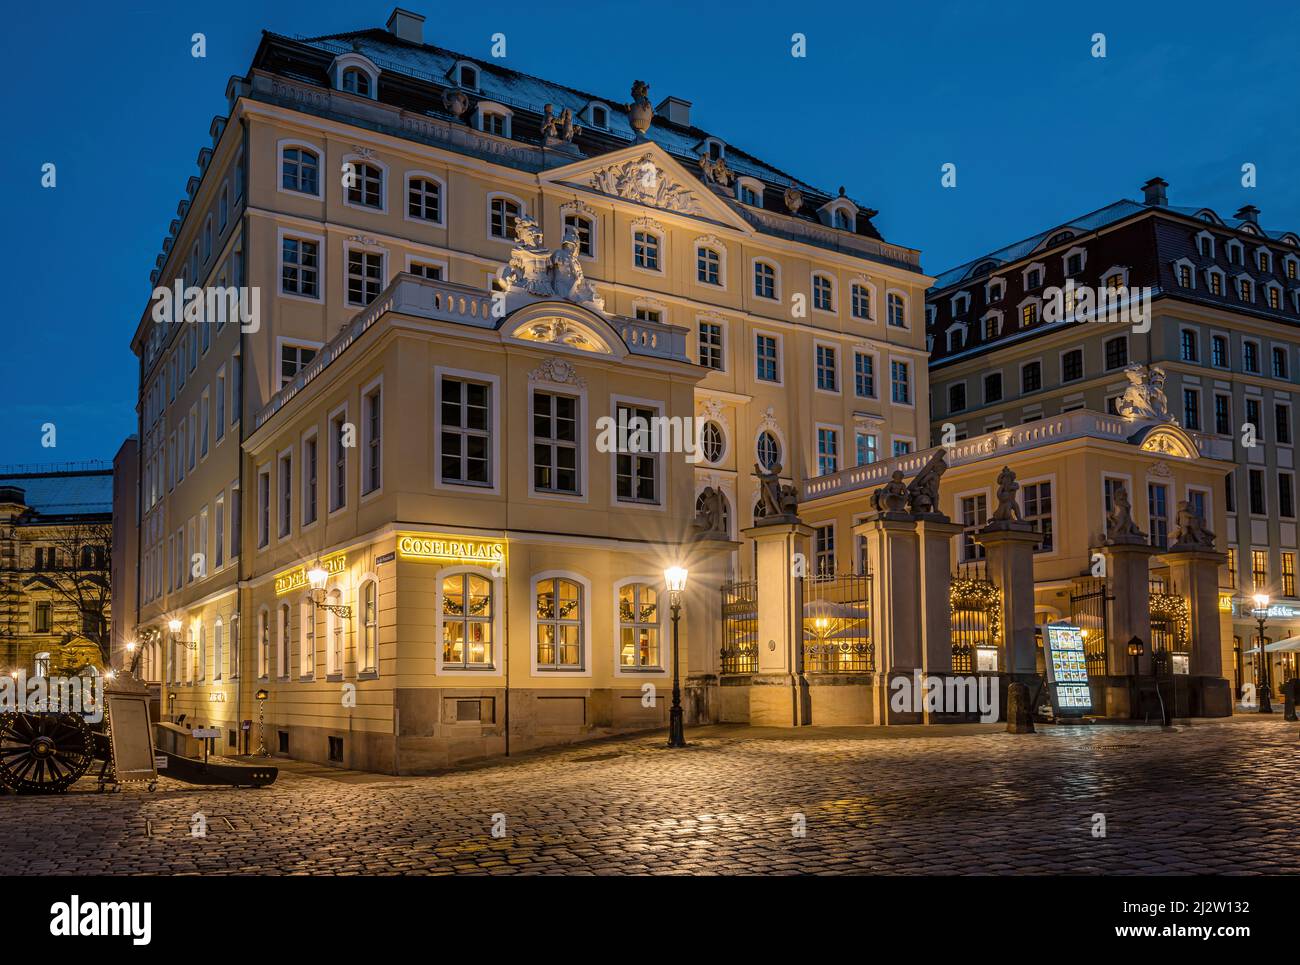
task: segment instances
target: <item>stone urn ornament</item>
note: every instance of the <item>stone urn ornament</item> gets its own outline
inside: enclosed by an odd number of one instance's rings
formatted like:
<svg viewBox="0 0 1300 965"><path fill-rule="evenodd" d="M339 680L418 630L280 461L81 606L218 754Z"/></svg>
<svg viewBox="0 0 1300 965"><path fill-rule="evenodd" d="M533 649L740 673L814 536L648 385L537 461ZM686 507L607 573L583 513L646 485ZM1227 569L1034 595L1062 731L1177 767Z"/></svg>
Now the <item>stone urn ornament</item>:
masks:
<svg viewBox="0 0 1300 965"><path fill-rule="evenodd" d="M459 120L466 112L470 103L468 95L462 90L455 88L448 88L443 95L443 103L446 110Z"/></svg>
<svg viewBox="0 0 1300 965"><path fill-rule="evenodd" d="M632 102L627 107L630 125L636 133L638 142L646 140L646 133L649 129L654 116L654 109L649 99L649 85L641 80L635 80L631 89Z"/></svg>
<svg viewBox="0 0 1300 965"><path fill-rule="evenodd" d="M792 214L798 214L804 203L804 197L802 192L793 186L788 186L784 192L784 202L788 210Z"/></svg>

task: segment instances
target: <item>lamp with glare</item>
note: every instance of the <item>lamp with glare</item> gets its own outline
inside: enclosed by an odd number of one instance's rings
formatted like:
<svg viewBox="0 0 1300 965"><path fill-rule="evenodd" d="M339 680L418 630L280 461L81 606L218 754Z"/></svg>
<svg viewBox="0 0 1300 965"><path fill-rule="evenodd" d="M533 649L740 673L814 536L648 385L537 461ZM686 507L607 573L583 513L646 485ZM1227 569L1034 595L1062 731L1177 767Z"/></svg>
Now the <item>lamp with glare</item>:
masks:
<svg viewBox="0 0 1300 965"><path fill-rule="evenodd" d="M679 625L681 606L681 597L686 585L688 573L686 567L672 566L665 569L664 574L665 583L670 593L670 603L672 618L673 664L673 696L670 714L670 726L668 746L672 748L685 747L683 711L681 700L679 674Z"/></svg>
<svg viewBox="0 0 1300 965"><path fill-rule="evenodd" d="M182 620L174 618L168 622L168 629L173 634L177 634L181 631L182 625Z"/></svg>
<svg viewBox="0 0 1300 965"><path fill-rule="evenodd" d="M665 568L664 574L665 582L670 593L679 594L683 592L686 585L688 574L688 569L678 566Z"/></svg>
<svg viewBox="0 0 1300 965"><path fill-rule="evenodd" d="M328 572L323 566L318 557L311 569L308 570L306 575L310 585L313 590L324 590L328 577Z"/></svg>

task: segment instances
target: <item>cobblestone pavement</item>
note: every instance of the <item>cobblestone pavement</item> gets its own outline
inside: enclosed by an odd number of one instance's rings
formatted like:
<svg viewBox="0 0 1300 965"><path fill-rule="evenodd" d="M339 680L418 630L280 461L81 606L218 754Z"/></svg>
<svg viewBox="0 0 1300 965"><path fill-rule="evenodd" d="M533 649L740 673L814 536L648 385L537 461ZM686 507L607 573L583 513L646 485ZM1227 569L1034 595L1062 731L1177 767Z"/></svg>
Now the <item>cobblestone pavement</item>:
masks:
<svg viewBox="0 0 1300 965"><path fill-rule="evenodd" d="M1008 735L992 728L784 731L720 727L693 730L688 750L667 750L660 734L586 744L430 777L383 777L290 763L275 786L263 790L202 789L164 780L155 794L136 786L118 794L97 794L89 780L60 797L0 797L0 874L135 873L401 874L408 873L730 874L735 873L1273 873L1300 870L1300 797L1295 790L1300 733L1278 715L1269 721L1243 717L1168 730L1122 726L1046 727L1035 735ZM191 837L191 817L205 815L207 836ZM492 815L504 814L507 836L492 838ZM1092 836L1097 814L1105 816L1106 837ZM807 824L804 838L792 834L800 813Z"/></svg>

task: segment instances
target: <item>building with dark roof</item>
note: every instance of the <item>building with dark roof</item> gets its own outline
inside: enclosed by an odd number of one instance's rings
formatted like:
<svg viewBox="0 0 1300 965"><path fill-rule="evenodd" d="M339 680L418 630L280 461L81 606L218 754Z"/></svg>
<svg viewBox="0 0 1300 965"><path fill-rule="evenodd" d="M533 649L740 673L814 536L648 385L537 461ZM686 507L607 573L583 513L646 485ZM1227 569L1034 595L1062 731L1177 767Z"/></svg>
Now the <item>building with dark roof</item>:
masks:
<svg viewBox="0 0 1300 965"><path fill-rule="evenodd" d="M1300 633L1300 601L1296 586L1297 536L1294 402L1300 366L1300 234L1262 225L1259 209L1247 204L1228 218L1209 208L1170 205L1166 182L1156 177L1143 185L1143 201L1122 200L941 273L927 296L927 329L930 345L932 437L965 440L1085 409L1120 416L1136 384L1144 392L1154 365L1162 403L1203 452L1219 452L1238 465L1214 492L1170 492L1166 479L1130 478L1134 503L1153 542L1162 541L1178 502L1190 498L1213 516L1209 501L1226 509L1227 531L1219 535L1219 547L1229 557L1221 573L1223 606L1234 614L1234 629L1225 641L1224 667L1233 667L1238 690L1251 676L1252 596L1259 591L1271 595L1270 635L1276 646L1275 685L1295 672L1294 653L1279 640ZM1108 501L1111 483L1098 479L1095 498ZM1086 288L1090 304L1078 300Z"/></svg>

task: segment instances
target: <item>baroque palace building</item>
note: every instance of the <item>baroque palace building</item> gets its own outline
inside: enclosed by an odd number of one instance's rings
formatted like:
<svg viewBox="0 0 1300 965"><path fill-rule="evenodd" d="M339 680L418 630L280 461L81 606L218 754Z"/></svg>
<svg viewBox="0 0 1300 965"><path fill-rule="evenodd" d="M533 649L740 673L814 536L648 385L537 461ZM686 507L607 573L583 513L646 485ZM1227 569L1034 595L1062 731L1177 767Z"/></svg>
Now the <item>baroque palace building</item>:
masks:
<svg viewBox="0 0 1300 965"><path fill-rule="evenodd" d="M1135 446L1166 458L1110 456L1078 465L1078 475L1043 464L1023 485L1024 510L1045 532L1034 560L1041 598L1050 602L1065 580L1087 570L1090 546L1098 545L1116 484L1128 490L1134 518L1155 548L1167 547L1183 500L1209 522L1227 559L1220 571L1224 674L1239 692L1253 676L1251 651L1259 635L1252 611L1254 593L1269 593L1268 639L1282 648L1271 654L1273 687L1296 673L1289 641L1300 629L1300 600L1296 585L1297 543L1294 404L1300 363L1296 333L1300 318L1300 234L1262 228L1258 210L1248 204L1228 219L1209 209L1169 205L1164 181L1156 177L1144 185L1144 201L1121 200L940 274L927 298L933 439L952 434L958 451L989 439L1036 437L1063 446L1067 436L1091 435L1108 440L1115 455ZM1150 381L1187 444L1167 439L1158 447L1132 435L1124 398ZM1150 295L1147 317L1107 315L1066 290L1059 318L1048 312L1053 289L1070 283L1107 292L1119 310L1140 309L1143 289ZM984 521L990 505L991 475L954 497L953 517L969 529ZM976 561L980 549L967 539L957 549L960 562ZM1194 452L1204 470L1183 463Z"/></svg>
<svg viewBox="0 0 1300 965"><path fill-rule="evenodd" d="M158 287L209 296L204 316L169 317L155 292L131 342L140 362L139 639L146 675L160 686L168 715L223 729L231 749L265 738L269 752L391 773L665 722L673 665L665 566L687 565L680 657L690 719L718 719L719 586L755 572L743 531L756 519L756 462L792 486L918 448L929 433L923 275L917 251L885 242L865 206L801 182L690 122L690 102L669 96L653 107L640 81L626 105L424 43L422 16L398 9L382 29L305 39L264 34L247 75L230 80L228 116L215 118L150 280ZM610 450L599 419L696 417L699 452ZM217 290L251 292L238 308Z"/></svg>

